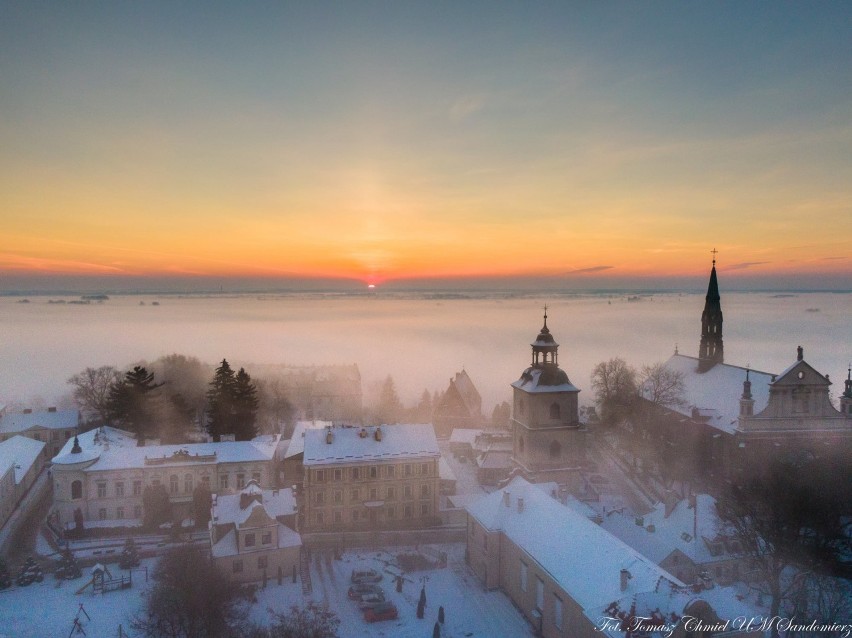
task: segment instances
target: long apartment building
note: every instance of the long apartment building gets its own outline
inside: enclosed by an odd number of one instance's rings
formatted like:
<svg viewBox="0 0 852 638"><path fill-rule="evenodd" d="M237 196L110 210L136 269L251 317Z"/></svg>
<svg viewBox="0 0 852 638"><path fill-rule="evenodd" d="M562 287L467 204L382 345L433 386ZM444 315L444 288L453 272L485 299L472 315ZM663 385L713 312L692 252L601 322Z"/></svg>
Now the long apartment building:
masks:
<svg viewBox="0 0 852 638"><path fill-rule="evenodd" d="M54 506L51 514L58 524L69 527L75 524L75 513L79 511L83 521L103 521L143 518L143 494L145 486L162 485L167 489L174 521L192 516L194 488L203 484L214 494L233 494L239 492L253 480L261 487L277 487L276 457L280 436L261 436L251 441L139 446L132 434L110 427L102 427L72 438L53 460Z"/></svg>
<svg viewBox="0 0 852 638"><path fill-rule="evenodd" d="M375 530L431 527L440 523L439 498L440 478L438 465L440 454L433 427L429 424L402 424L370 427L331 427L320 430L306 430L304 434L303 532Z"/></svg>

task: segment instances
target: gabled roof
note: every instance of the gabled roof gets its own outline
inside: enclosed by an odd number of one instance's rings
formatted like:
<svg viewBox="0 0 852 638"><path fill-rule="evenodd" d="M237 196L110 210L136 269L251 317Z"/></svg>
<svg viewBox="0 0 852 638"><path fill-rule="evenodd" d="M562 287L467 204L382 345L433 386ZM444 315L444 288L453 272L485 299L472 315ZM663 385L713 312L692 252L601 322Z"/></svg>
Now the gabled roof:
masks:
<svg viewBox="0 0 852 638"><path fill-rule="evenodd" d="M612 601L642 592L655 591L662 580L681 586L680 582L650 560L571 508L565 506L521 477L517 477L507 486L467 506L468 513L488 530L501 532L541 567L584 609L595 609ZM625 568L631 575L626 590L622 591L620 583L620 571ZM518 498L523 499L523 508L518 507Z"/></svg>
<svg viewBox="0 0 852 638"><path fill-rule="evenodd" d="M456 388L461 398L472 417L480 414L481 410L481 397L466 371L464 369L460 372L456 373L455 378L450 381L450 386Z"/></svg>
<svg viewBox="0 0 852 638"><path fill-rule="evenodd" d="M287 449L284 455L284 459L291 458L304 452L304 434L307 429L324 429L333 425L332 421L324 421L314 420L312 421L297 421Z"/></svg>
<svg viewBox="0 0 852 638"><path fill-rule="evenodd" d="M755 414L767 406L770 385L773 374L724 363L717 364L705 372L699 374L697 370L699 359L685 355L675 354L665 362L665 368L682 374L684 383L684 395L685 405L669 408L691 419L695 417L713 427L729 433L736 427L740 409L739 401L743 391L743 384L748 369Z"/></svg>
<svg viewBox="0 0 852 638"><path fill-rule="evenodd" d="M831 382L804 360L797 360L777 376L776 380L771 384L775 387L786 385L801 385L803 382L808 385L813 385L830 386ZM800 372L805 376L800 380L798 376Z"/></svg>
<svg viewBox="0 0 852 638"><path fill-rule="evenodd" d="M297 510L296 501L291 488L277 490L261 489L261 502L254 500L245 507L240 507L241 495L247 492L247 490L236 494L218 494L212 507L212 516L218 524L234 523L242 526L250 517L255 507L260 505L268 516L274 518L294 515ZM256 493L253 489L251 493Z"/></svg>
<svg viewBox="0 0 852 638"><path fill-rule="evenodd" d="M48 429L64 429L77 427L79 422L79 410L55 410L50 410L27 413L19 413L7 414L0 416L0 433L23 432L36 427Z"/></svg>

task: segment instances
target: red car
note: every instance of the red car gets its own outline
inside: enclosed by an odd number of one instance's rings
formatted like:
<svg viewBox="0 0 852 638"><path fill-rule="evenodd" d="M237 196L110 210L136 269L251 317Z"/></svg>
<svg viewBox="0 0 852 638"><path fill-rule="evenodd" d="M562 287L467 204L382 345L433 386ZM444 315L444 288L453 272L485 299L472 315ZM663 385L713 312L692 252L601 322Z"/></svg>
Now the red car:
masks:
<svg viewBox="0 0 852 638"><path fill-rule="evenodd" d="M376 622L397 619L398 617L398 613L397 609L393 603L386 602L367 609L364 612L364 620L371 623Z"/></svg>

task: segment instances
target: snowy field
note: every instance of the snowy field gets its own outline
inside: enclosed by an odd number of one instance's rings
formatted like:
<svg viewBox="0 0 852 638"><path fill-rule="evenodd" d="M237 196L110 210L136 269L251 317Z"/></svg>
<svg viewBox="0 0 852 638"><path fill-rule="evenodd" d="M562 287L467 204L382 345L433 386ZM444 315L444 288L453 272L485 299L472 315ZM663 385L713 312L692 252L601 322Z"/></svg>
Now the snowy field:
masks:
<svg viewBox="0 0 852 638"><path fill-rule="evenodd" d="M313 593L303 597L301 582L293 583L287 578L280 586L273 578L265 589L259 589L249 617L259 624L267 624L270 618L269 611L285 612L293 605L302 606L309 600L329 606L341 620L339 636L412 638L430 635L441 605L445 610L444 638L520 637L533 635L530 626L503 593L485 591L464 563L464 544L435 546L448 553L448 567L406 574L402 592L395 592L394 577L399 571L394 561L396 555L413 548L392 548L388 551L349 551L336 561L332 552L314 554L311 565ZM141 609L151 582L146 584L144 572L134 571L133 589L93 595L90 588L80 595L74 594L85 582L84 578L71 581L57 581L49 574L42 583L0 591L0 638L29 638L68 637L81 604L90 618L80 615L87 636L110 638L119 635L119 624L127 637L135 636L129 629L130 618ZM371 624L366 623L356 604L347 597L352 569L374 568L385 576L380 584L399 611L399 619ZM416 607L424 577L427 597L425 616L423 620L416 619ZM152 571L156 559L145 559L141 565Z"/></svg>

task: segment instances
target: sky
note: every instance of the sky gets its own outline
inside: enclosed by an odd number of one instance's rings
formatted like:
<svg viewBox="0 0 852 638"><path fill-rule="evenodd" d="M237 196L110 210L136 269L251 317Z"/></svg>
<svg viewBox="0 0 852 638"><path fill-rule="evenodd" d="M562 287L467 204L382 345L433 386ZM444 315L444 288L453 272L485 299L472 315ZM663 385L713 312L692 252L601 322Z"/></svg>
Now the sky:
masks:
<svg viewBox="0 0 852 638"><path fill-rule="evenodd" d="M292 284L353 287L466 284L578 288L705 282L713 249L731 287L852 289L852 5L841 2L635 2L75 3L0 1L0 291L54 289L283 287Z"/></svg>

